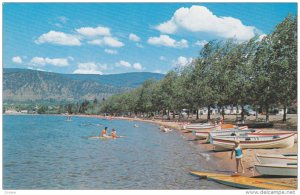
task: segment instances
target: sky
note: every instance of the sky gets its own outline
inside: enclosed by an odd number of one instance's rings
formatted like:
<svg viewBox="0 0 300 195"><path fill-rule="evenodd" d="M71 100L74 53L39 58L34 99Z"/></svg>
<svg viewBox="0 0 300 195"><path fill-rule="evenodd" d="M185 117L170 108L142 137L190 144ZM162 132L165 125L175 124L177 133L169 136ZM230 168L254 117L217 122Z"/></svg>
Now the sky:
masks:
<svg viewBox="0 0 300 195"><path fill-rule="evenodd" d="M3 68L21 68L72 74L112 74L130 72L150 72L165 73L179 66L186 66L194 59L198 57L200 51L204 44L211 40L223 40L234 38L240 41L245 41L257 35L262 37L272 32L275 28L290 12L293 16L297 14L297 3L292 3L3 3Z"/></svg>

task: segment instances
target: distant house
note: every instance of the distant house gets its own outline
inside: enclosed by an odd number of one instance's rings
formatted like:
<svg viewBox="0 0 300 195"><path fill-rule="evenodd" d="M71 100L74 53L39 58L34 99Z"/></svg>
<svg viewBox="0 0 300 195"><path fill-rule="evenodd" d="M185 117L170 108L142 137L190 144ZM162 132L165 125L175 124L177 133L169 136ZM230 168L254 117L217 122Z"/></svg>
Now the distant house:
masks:
<svg viewBox="0 0 300 195"><path fill-rule="evenodd" d="M28 114L28 110L21 110L20 112L23 114Z"/></svg>

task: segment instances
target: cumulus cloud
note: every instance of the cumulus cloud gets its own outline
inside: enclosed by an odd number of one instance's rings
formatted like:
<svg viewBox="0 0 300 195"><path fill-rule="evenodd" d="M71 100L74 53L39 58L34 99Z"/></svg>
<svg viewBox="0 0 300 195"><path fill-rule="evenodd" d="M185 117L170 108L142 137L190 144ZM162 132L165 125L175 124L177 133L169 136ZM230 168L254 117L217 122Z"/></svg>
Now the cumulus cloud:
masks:
<svg viewBox="0 0 300 195"><path fill-rule="evenodd" d="M139 37L136 35L132 33L130 34L129 35L129 39L132 41L136 42L140 41L140 37Z"/></svg>
<svg viewBox="0 0 300 195"><path fill-rule="evenodd" d="M178 32L179 30L183 30L196 33L199 32L209 33L219 37L226 38L232 38L234 37L239 40L247 40L255 36L257 29L252 26L247 26L243 24L240 20L232 17L220 17L213 14L210 10L203 6L197 6L195 5L189 8L182 7L176 10L171 19L154 27L162 33L172 34Z"/></svg>
<svg viewBox="0 0 300 195"><path fill-rule="evenodd" d="M72 72L75 74L98 74L102 75L103 73L102 71L107 69L107 65L105 64L97 64L93 62L89 62L85 63L78 63L78 66L76 70Z"/></svg>
<svg viewBox="0 0 300 195"><path fill-rule="evenodd" d="M136 46L140 48L144 48L144 46L142 44L138 43L136 43Z"/></svg>
<svg viewBox="0 0 300 195"><path fill-rule="evenodd" d="M178 57L176 61L173 62L173 65L176 66L183 67L188 65L192 63L193 59L192 58L188 58L181 56L179 57Z"/></svg>
<svg viewBox="0 0 300 195"><path fill-rule="evenodd" d="M47 64L59 67L62 67L69 66L69 64L68 59L70 58L52 58L54 59L49 58L37 57L33 57L29 63L30 65L38 67L45 66Z"/></svg>
<svg viewBox="0 0 300 195"><path fill-rule="evenodd" d="M110 28L99 26L95 28L91 27L83 27L75 30L82 35L90 37L101 35L102 36L109 36L111 35L110 30Z"/></svg>
<svg viewBox="0 0 300 195"><path fill-rule="evenodd" d="M16 56L12 58L12 62L18 64L22 64L23 62L21 57L20 56Z"/></svg>
<svg viewBox="0 0 300 195"><path fill-rule="evenodd" d="M133 66L134 69L138 70L142 70L142 65L139 63L134 63Z"/></svg>
<svg viewBox="0 0 300 195"><path fill-rule="evenodd" d="M184 39L182 39L179 41L177 41L171 38L167 35L161 35L158 37L151 37L148 39L148 43L154 45L158 46L162 46L178 48L187 48L188 46L188 41Z"/></svg>
<svg viewBox="0 0 300 195"><path fill-rule="evenodd" d="M129 62L122 60L118 62L117 61L116 66L121 66L129 68L131 67L131 64Z"/></svg>
<svg viewBox="0 0 300 195"><path fill-rule="evenodd" d="M111 55L116 54L119 52L117 50L109 49L105 49L104 51L109 54L113 54Z"/></svg>
<svg viewBox="0 0 300 195"><path fill-rule="evenodd" d="M120 67L133 68L137 70L142 70L142 66L141 64L137 62L132 64L129 62L122 60L121 60L115 64L117 65L115 66Z"/></svg>
<svg viewBox="0 0 300 195"><path fill-rule="evenodd" d="M158 58L162 61L165 61L166 59L166 57L164 56L160 56L160 58Z"/></svg>
<svg viewBox="0 0 300 195"><path fill-rule="evenodd" d="M195 45L202 47L204 47L204 45L205 45L209 42L205 40L199 40L195 42Z"/></svg>
<svg viewBox="0 0 300 195"><path fill-rule="evenodd" d="M88 41L89 44L102 46L105 45L111 47L123 47L124 45L124 43L120 42L117 38L111 37L105 37L101 39L97 39L90 41Z"/></svg>
<svg viewBox="0 0 300 195"><path fill-rule="evenodd" d="M81 44L79 37L74 35L68 34L61 32L53 31L49 31L49 32L42 35L36 40L35 41L36 44L40 44L47 43L59 45L74 46L80 46Z"/></svg>

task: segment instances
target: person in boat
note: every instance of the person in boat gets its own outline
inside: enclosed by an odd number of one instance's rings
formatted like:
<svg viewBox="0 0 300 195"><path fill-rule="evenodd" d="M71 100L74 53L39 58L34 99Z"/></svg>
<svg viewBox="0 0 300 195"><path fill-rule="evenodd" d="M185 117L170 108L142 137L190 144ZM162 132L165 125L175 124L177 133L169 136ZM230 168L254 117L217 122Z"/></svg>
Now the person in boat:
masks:
<svg viewBox="0 0 300 195"><path fill-rule="evenodd" d="M240 145L240 143L237 139L237 141L235 141L235 144L232 150L231 155L231 160L233 157L233 153L235 153L236 163L236 172L234 173L238 173L239 171L239 165L241 165L242 171L243 174L244 172L244 168L242 160L243 154L242 149Z"/></svg>
<svg viewBox="0 0 300 195"><path fill-rule="evenodd" d="M113 128L111 133L111 137L114 139L116 139L118 137L117 134L116 130Z"/></svg>
<svg viewBox="0 0 300 195"><path fill-rule="evenodd" d="M101 137L107 137L107 127L106 127L101 131L100 136Z"/></svg>

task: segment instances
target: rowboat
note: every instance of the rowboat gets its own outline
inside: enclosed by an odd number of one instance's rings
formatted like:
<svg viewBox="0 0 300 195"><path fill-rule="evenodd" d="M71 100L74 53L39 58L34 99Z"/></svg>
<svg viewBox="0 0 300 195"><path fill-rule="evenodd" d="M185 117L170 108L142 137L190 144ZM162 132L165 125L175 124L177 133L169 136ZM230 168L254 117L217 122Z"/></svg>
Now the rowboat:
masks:
<svg viewBox="0 0 300 195"><path fill-rule="evenodd" d="M229 186L245 189L258 189L279 190L293 190L297 189L293 186L290 186L283 183L265 179L255 178L251 178L238 175L227 175L215 173L202 172L194 171L189 172L193 175L203 177L201 178L206 178L209 180L213 181Z"/></svg>
<svg viewBox="0 0 300 195"><path fill-rule="evenodd" d="M199 127L199 128L207 126L211 126L213 124L209 123L193 123L191 124L183 125L183 129L195 128Z"/></svg>
<svg viewBox="0 0 300 195"><path fill-rule="evenodd" d="M220 135L228 135L228 136L238 131L243 131L248 130L245 128L241 129L233 128L233 125L229 124L231 125L224 125L219 128L214 128L202 130L193 130L192 133L195 136L199 139L205 139L209 140L210 138L210 133L215 132L216 134L220 133ZM248 132L250 133L253 132L256 132L252 130Z"/></svg>
<svg viewBox="0 0 300 195"><path fill-rule="evenodd" d="M215 148L215 150L221 150L232 149L235 144L235 141L240 141L240 144L243 149L252 149L257 148L261 149L278 148L289 148L293 146L294 144L294 133L290 133L290 134L277 135L271 136L234 136L236 137L230 136L220 136L214 137L212 138L212 142Z"/></svg>
<svg viewBox="0 0 300 195"><path fill-rule="evenodd" d="M267 154L257 154L256 157L260 165L261 164L282 164L293 163L297 163L297 154L278 154L280 155L273 154L269 155Z"/></svg>
<svg viewBox="0 0 300 195"><path fill-rule="evenodd" d="M253 132L255 133L250 133L249 136L267 136L282 135L287 135L292 133L290 132L291 133L276 132L268 133L270 132L266 133L267 132L262 133L258 132ZM298 140L297 134L298 133L294 133L294 143L297 143L297 138Z"/></svg>
<svg viewBox="0 0 300 195"><path fill-rule="evenodd" d="M285 176L297 176L297 164L295 163L288 164L284 163L286 164L255 164L255 167L256 171L262 175L268 175Z"/></svg>
<svg viewBox="0 0 300 195"><path fill-rule="evenodd" d="M252 129L247 129L243 130L239 129L227 129L223 130L214 130L210 132L209 131L208 140L211 144L212 143L212 139L213 137L222 136L238 136L247 135L255 132L258 130ZM197 137L197 132L196 135Z"/></svg>

